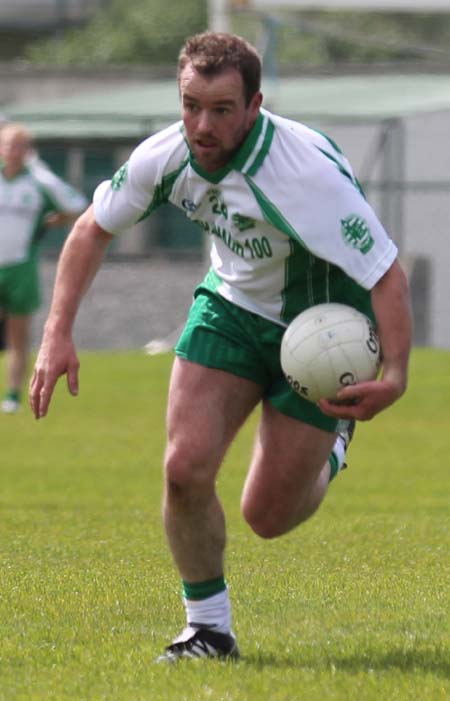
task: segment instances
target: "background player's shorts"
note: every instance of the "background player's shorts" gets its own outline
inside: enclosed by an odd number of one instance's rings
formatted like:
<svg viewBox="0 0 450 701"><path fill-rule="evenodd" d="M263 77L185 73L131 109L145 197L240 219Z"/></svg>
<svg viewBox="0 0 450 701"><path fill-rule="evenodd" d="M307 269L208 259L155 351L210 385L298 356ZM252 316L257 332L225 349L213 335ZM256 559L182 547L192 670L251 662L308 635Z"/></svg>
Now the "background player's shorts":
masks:
<svg viewBox="0 0 450 701"><path fill-rule="evenodd" d="M256 382L264 388L264 395L279 412L332 433L336 430L338 422L334 419L323 414L316 404L306 401L293 391L283 375L280 363L280 346L284 328L255 314L238 307L220 296L199 285L195 293L195 298L189 313L187 323L175 349L178 356L207 367L223 370Z"/></svg>
<svg viewBox="0 0 450 701"><path fill-rule="evenodd" d="M0 307L7 313L11 315L28 315L34 312L40 305L40 291L37 259L34 257L25 262L0 268Z"/></svg>

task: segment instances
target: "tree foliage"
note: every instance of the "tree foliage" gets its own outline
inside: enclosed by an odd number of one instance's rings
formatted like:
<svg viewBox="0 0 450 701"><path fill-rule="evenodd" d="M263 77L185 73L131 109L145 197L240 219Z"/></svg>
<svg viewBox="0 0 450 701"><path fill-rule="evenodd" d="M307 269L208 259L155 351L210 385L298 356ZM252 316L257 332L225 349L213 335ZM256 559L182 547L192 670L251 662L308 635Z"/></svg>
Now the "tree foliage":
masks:
<svg viewBox="0 0 450 701"><path fill-rule="evenodd" d="M98 12L85 28L69 30L63 37L35 43L28 48L26 57L33 62L61 65L76 65L81 66L136 63L150 63L154 64L173 63L184 40L188 35L204 30L207 25L206 0L117 0L113 0L104 10Z"/></svg>
<svg viewBox="0 0 450 701"><path fill-rule="evenodd" d="M450 63L450 13L407 13L351 11L291 11L265 14L246 10L232 14L231 29L251 40L264 51L264 47L272 47L266 53L266 63L276 61L281 69L285 64L308 65L416 61ZM103 10L97 13L86 27L68 32L61 38L38 42L28 48L26 58L34 62L64 65L148 64L173 64L186 36L205 29L208 23L207 0L112 0Z"/></svg>
<svg viewBox="0 0 450 701"><path fill-rule="evenodd" d="M261 45L267 44L269 33L275 34L279 64L317 65L328 64L422 61L432 63L450 64L450 13L425 13L346 11L291 11L260 19L258 28L249 12L236 17L236 28L257 41L263 32L264 38L259 40Z"/></svg>

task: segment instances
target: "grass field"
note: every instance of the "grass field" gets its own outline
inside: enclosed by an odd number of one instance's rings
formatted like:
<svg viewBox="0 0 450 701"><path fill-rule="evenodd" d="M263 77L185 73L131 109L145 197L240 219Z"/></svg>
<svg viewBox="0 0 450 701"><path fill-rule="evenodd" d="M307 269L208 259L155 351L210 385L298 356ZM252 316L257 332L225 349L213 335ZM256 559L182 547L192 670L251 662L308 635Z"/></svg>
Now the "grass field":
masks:
<svg viewBox="0 0 450 701"><path fill-rule="evenodd" d="M450 353L418 349L413 355L410 390L400 403L368 424L360 425L350 455L350 468L335 480L318 515L298 530L279 541L259 541L239 515L239 498L257 416L248 421L228 457L218 484L229 525L228 578L232 594L235 627L244 658L238 663L196 662L169 667L154 664L154 659L184 624L179 582L168 554L160 520L161 466L164 443L165 396L171 356L150 357L139 354L82 354L81 396L71 399L61 381L47 420L35 423L26 407L17 416L1 416L0 527L0 701L317 701L450 700L450 517L449 513L450 392Z"/></svg>

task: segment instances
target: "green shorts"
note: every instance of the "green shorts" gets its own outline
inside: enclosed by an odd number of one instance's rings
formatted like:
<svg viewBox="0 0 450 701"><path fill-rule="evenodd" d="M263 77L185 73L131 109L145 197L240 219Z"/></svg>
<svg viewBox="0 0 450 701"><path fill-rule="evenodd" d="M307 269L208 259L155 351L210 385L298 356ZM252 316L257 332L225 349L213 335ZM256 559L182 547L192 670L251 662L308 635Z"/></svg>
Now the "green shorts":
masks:
<svg viewBox="0 0 450 701"><path fill-rule="evenodd" d="M329 432L336 431L338 421L323 414L317 405L303 399L290 387L283 374L280 363L280 346L284 328L255 314L236 306L220 296L199 285L195 293L195 298L189 313L187 323L175 349L178 356L207 367L223 370L256 382L264 388L264 395L279 412Z"/></svg>
<svg viewBox="0 0 450 701"><path fill-rule="evenodd" d="M40 305L41 300L40 293L37 258L33 257L25 262L0 268L0 306L7 314L20 316L32 314Z"/></svg>

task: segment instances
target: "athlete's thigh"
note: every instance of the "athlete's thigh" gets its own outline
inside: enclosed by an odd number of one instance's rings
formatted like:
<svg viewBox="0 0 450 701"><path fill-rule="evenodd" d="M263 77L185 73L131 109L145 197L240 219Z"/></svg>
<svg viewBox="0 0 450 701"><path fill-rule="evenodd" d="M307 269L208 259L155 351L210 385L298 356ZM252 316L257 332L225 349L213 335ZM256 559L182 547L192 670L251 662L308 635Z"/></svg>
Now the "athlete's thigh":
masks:
<svg viewBox="0 0 450 701"><path fill-rule="evenodd" d="M168 452L175 451L184 455L186 463L198 465L213 472L217 470L229 444L242 424L260 400L263 390L259 384L225 371L206 367L176 356L173 367L170 384L167 416Z"/></svg>
<svg viewBox="0 0 450 701"><path fill-rule="evenodd" d="M22 350L27 348L31 323L32 315L15 315L9 314L6 319L6 335L9 347L16 350Z"/></svg>
<svg viewBox="0 0 450 701"><path fill-rule="evenodd" d="M337 435L278 412L269 401L265 401L255 444L253 456L244 491L243 502L253 510L264 510L276 508L281 513L297 508L303 497L310 493L318 477L330 454Z"/></svg>

